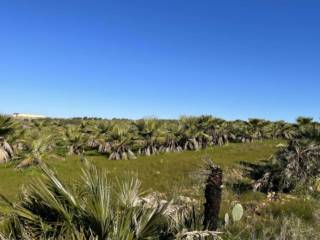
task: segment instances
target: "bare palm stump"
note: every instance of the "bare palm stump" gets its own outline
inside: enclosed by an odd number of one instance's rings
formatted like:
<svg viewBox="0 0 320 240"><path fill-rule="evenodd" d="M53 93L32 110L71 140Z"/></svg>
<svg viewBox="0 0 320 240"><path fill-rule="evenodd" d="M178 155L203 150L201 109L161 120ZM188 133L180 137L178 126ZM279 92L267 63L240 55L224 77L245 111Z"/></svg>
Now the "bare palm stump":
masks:
<svg viewBox="0 0 320 240"><path fill-rule="evenodd" d="M206 181L205 192L205 199L206 201L204 205L204 226L206 230L215 231L217 228L221 202L221 198L222 188L221 190L222 180L223 174L221 168L212 164L208 166L209 173L208 171L208 177Z"/></svg>

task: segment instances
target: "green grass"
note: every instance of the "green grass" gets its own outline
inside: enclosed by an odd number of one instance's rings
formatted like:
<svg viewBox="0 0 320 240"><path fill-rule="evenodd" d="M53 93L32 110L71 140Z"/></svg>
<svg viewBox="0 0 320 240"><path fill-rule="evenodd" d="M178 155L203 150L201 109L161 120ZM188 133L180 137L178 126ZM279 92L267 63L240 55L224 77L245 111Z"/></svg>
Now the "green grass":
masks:
<svg viewBox="0 0 320 240"><path fill-rule="evenodd" d="M111 181L116 178L122 178L131 175L135 175L142 181L142 185L145 190L158 191L166 194L171 197L175 195L195 196L199 195L199 181L200 171L204 164L203 158L208 157L224 169L237 168L237 164L241 161L256 162L267 158L276 151L276 146L280 141L266 141L262 142L239 144L231 144L221 147L214 147L195 152L190 151L179 153L168 153L147 157L139 157L135 160L110 161L104 156L99 156L91 154L86 157L108 172ZM11 165L2 165L0 168L0 193L6 196L10 199L15 200L23 185L27 184L32 179L40 175L40 171L35 167L20 171L15 170ZM75 156L69 156L65 159L46 159L47 164L57 172L60 177L69 183L73 183L80 175L80 170L82 163L79 157Z"/></svg>
<svg viewBox="0 0 320 240"><path fill-rule="evenodd" d="M213 147L200 151L190 151L179 153L169 153L148 157L139 157L135 160L110 161L104 156L88 153L87 158L106 171L111 182L118 178L124 178L130 175L136 176L141 180L144 190L160 192L169 198L181 195L195 198L203 202L203 193L201 171L204 165L204 158L209 158L224 169L224 184L220 216L222 220L226 212L230 212L236 201L244 205L245 213L244 219L227 230L236 235L244 233L240 236L248 236L254 231L273 231L285 219L291 219L292 216L301 219L306 226L312 225L312 231L320 231L314 216L314 212L320 211L316 200L308 200L303 196L288 196L285 201L267 202L265 194L249 190L245 191L238 191L232 187L234 183L249 183L248 179L242 177L239 162L244 161L254 163L267 159L278 150L276 146L283 141L268 141L239 144L231 144L221 147ZM6 196L11 200L17 200L22 187L33 179L37 179L42 173L36 166L20 171L15 170L13 165L0 165L0 193ZM44 160L48 165L57 172L60 178L71 184L76 183L81 174L80 170L83 164L78 156L70 156L61 159L51 158ZM6 212L6 208L0 205L0 209Z"/></svg>

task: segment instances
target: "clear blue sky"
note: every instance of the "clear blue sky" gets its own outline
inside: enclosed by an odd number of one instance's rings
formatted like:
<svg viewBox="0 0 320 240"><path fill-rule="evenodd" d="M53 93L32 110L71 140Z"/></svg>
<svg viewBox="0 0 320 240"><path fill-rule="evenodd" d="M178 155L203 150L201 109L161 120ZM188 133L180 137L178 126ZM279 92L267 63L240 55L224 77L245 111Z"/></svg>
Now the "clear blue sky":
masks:
<svg viewBox="0 0 320 240"><path fill-rule="evenodd" d="M308 0L223 1L207 0L196 1L184 0L148 0L108 1L32 0L28 1L2 0L0 4L0 113L20 112L37 113L53 116L69 117L75 116L121 117L136 118L155 115L161 118L176 118L183 114L191 115L210 114L228 119L255 117L271 119L283 119L291 121L300 115L311 116L319 120L320 95L320 2Z"/></svg>

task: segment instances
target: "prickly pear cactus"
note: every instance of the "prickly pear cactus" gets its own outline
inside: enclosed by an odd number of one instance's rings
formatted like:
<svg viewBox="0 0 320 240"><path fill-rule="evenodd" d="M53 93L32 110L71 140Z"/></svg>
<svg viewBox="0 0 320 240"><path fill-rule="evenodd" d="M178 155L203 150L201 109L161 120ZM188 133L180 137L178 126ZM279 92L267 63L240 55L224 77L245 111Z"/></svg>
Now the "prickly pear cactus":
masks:
<svg viewBox="0 0 320 240"><path fill-rule="evenodd" d="M230 222L230 218L228 213L226 213L224 218L225 222L225 225L228 225Z"/></svg>
<svg viewBox="0 0 320 240"><path fill-rule="evenodd" d="M238 204L235 205L232 211L232 218L234 222L239 221L240 221L243 215L244 211L242 205L238 203Z"/></svg>

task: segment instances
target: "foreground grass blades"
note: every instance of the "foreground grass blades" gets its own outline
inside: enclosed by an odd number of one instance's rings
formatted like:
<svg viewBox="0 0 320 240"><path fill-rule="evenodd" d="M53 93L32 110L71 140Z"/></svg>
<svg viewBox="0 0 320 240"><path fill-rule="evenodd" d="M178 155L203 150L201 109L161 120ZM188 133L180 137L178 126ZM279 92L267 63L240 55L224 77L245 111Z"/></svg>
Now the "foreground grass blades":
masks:
<svg viewBox="0 0 320 240"><path fill-rule="evenodd" d="M141 200L139 192L140 183L136 180L132 180L129 184L120 184L120 190L108 182L105 172L97 169L94 165L85 160L81 181L76 189L66 185L45 165L41 164L43 177L32 182L23 194L22 199L16 204L11 203L4 197L1 198L8 203L10 210L6 218L5 230L3 234L6 238L21 239L37 239L76 238L79 234L83 235L85 239L121 239L125 240L132 239L176 239L176 224L183 225L182 221L178 223L176 218L172 218L168 210L170 203L161 204L158 202L152 207L148 206Z"/></svg>

